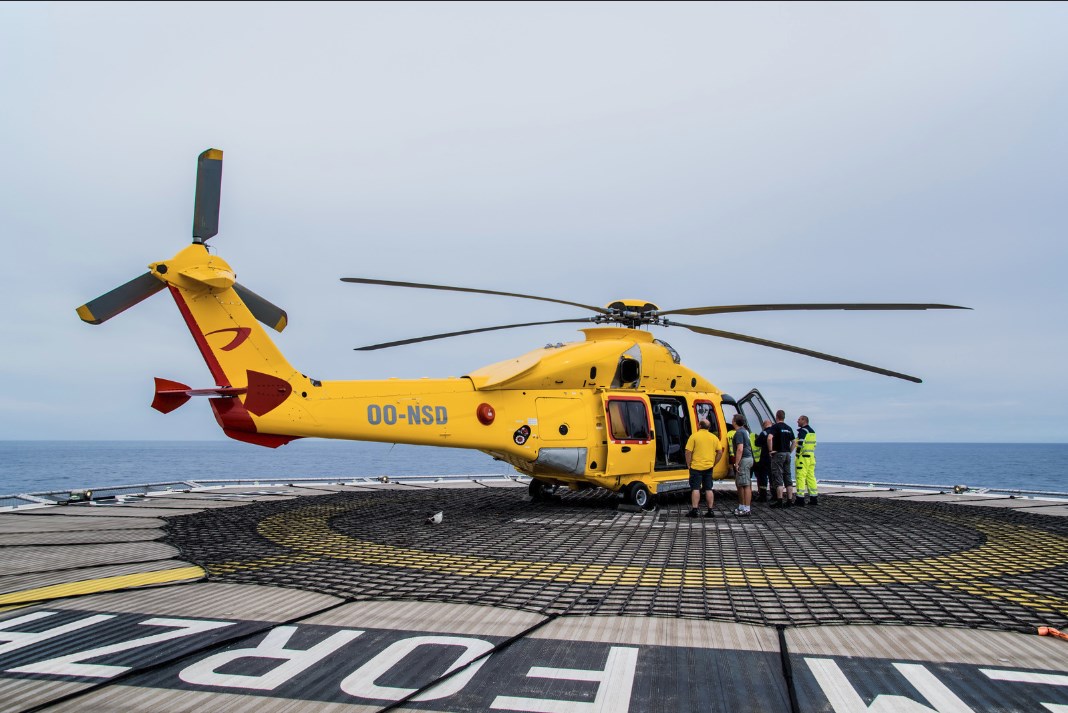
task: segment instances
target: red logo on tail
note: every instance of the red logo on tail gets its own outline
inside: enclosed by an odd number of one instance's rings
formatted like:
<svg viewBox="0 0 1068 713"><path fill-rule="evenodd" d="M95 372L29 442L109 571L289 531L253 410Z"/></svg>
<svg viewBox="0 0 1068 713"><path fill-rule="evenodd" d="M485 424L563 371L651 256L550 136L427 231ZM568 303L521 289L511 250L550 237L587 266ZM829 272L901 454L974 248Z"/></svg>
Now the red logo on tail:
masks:
<svg viewBox="0 0 1068 713"><path fill-rule="evenodd" d="M229 351L234 349L244 342L250 335L252 329L245 327L236 327L234 328L226 328L207 333L207 335L226 332L235 332L235 336L231 342L225 346L220 348L224 351Z"/></svg>

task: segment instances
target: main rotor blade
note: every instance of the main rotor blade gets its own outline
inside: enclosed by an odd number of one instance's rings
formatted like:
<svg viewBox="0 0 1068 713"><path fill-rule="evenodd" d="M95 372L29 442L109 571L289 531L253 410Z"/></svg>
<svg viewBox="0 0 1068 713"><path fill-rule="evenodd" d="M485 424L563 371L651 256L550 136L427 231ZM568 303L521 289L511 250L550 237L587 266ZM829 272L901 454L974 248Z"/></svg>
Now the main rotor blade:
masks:
<svg viewBox="0 0 1068 713"><path fill-rule="evenodd" d="M286 312L269 301L240 284L235 282L233 286L234 289L256 319L267 326L279 332L284 330L288 322Z"/></svg>
<svg viewBox="0 0 1068 713"><path fill-rule="evenodd" d="M99 324L126 310L163 289L166 285L149 271L77 308L77 313L82 320L91 324Z"/></svg>
<svg viewBox="0 0 1068 713"><path fill-rule="evenodd" d="M902 310L959 309L972 309L967 307L939 304L895 303L800 303L792 304L727 305L689 308L660 311L659 315L675 314L700 315L747 312L770 311L820 310L877 310L881 311Z"/></svg>
<svg viewBox="0 0 1068 713"><path fill-rule="evenodd" d="M922 383L922 380L916 377L884 369L874 366L794 346L737 333L669 321L665 320L666 326L679 326L701 334L720 337L773 348L808 356L827 361L891 377L902 379L915 383Z"/></svg>
<svg viewBox="0 0 1068 713"><path fill-rule="evenodd" d="M568 301L524 294L480 289L406 282L360 278L345 277L340 279L344 282L402 287L472 293L496 295L514 297L569 305L603 314L609 314L609 309Z"/></svg>
<svg viewBox="0 0 1068 713"><path fill-rule="evenodd" d="M194 243L203 243L217 234L218 230L221 195L221 184L223 151L215 149L208 149L199 155L198 162L193 227Z"/></svg>
<svg viewBox="0 0 1068 713"><path fill-rule="evenodd" d="M578 318L505 325L452 332L373 345L355 348L356 351L369 351L440 339L477 333L522 327L553 324L588 322L593 322L595 318Z"/></svg>

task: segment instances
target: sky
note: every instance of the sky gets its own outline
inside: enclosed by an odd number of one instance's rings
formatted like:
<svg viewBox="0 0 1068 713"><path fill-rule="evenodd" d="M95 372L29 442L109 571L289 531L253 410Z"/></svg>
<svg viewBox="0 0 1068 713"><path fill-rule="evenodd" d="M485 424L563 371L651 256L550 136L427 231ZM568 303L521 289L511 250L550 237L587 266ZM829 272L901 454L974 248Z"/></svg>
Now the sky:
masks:
<svg viewBox="0 0 1068 713"><path fill-rule="evenodd" d="M469 294L451 294L341 283L344 275L454 285L604 304L623 297L651 300L665 309L720 304L800 302L931 302L968 306L971 312L788 312L696 317L680 320L793 344L922 377L918 385L791 354L671 329L656 330L688 365L736 397L755 386L789 418L806 413L824 441L1068 442L1068 381L1063 376L1067 321L1068 3L961 3L481 3L150 3L0 3L0 215L4 217L0 293L4 306L0 439L225 440L202 399L166 416L149 409L154 375L205 388L212 381L172 301L163 292L99 327L81 323L74 309L181 250L189 241L197 154L211 146L225 151L219 235L210 242L247 286L287 309L291 325L275 339L292 364L320 380L457 376L544 345L583 339L567 324L497 332L366 353L356 346L446 331L588 315L567 306Z"/></svg>

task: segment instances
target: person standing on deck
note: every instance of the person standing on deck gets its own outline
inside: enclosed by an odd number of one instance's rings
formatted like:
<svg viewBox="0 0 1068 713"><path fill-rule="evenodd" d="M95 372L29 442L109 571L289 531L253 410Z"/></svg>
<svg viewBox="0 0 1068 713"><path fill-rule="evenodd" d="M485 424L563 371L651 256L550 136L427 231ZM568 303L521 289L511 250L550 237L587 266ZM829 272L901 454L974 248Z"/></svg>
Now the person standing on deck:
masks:
<svg viewBox="0 0 1068 713"><path fill-rule="evenodd" d="M740 414L736 414L732 421L734 429L734 458L733 462L735 482L737 487L739 504L734 512L735 516L751 516L750 506L752 497L751 472L754 462L752 450L752 445L745 418Z"/></svg>
<svg viewBox="0 0 1068 713"><path fill-rule="evenodd" d="M685 446L685 458L689 471L689 483L691 490L691 509L687 516L693 518L698 517L698 507L700 503L700 490L704 487L707 506L706 517L712 517L714 501L713 480L713 470L722 455L719 438L711 432L710 420L702 419L696 432L690 436Z"/></svg>
<svg viewBox="0 0 1068 713"><path fill-rule="evenodd" d="M815 460L816 436L815 431L809 424L808 416L802 415L797 420L798 429L797 433L795 461L797 499L795 505L804 506L806 492L810 497L809 504L814 506L818 505L818 495L817 482L815 474Z"/></svg>
<svg viewBox="0 0 1068 713"><path fill-rule="evenodd" d="M763 420L762 425L763 430L754 438L753 450L755 462L754 471L758 487L758 494L755 501L763 503L768 501L768 490L771 456L767 447L769 430L773 423L769 420Z"/></svg>
<svg viewBox="0 0 1068 713"><path fill-rule="evenodd" d="M771 454L771 486L775 488L776 494L776 500L769 506L774 508L789 507L793 504L794 490L790 466L791 454L794 447L795 435L793 430L785 421L785 412L781 409L776 412L776 423L768 429L769 434L767 439L768 449Z"/></svg>
<svg viewBox="0 0 1068 713"><path fill-rule="evenodd" d="M727 458L729 471L728 475L732 478L734 477L735 452L734 447L735 426L734 426L733 417L727 424L726 440Z"/></svg>

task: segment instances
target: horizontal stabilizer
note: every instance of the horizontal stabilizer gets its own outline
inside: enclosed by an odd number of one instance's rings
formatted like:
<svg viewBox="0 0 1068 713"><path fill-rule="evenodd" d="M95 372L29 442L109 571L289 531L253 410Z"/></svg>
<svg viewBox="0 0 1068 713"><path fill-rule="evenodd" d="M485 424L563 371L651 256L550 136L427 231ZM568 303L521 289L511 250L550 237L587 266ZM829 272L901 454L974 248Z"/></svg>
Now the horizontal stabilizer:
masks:
<svg viewBox="0 0 1068 713"><path fill-rule="evenodd" d="M155 394L151 407L162 413L168 413L182 406L193 396L226 397L234 397L246 393L246 388L226 387L218 387L203 389L193 389L182 383L155 377Z"/></svg>

